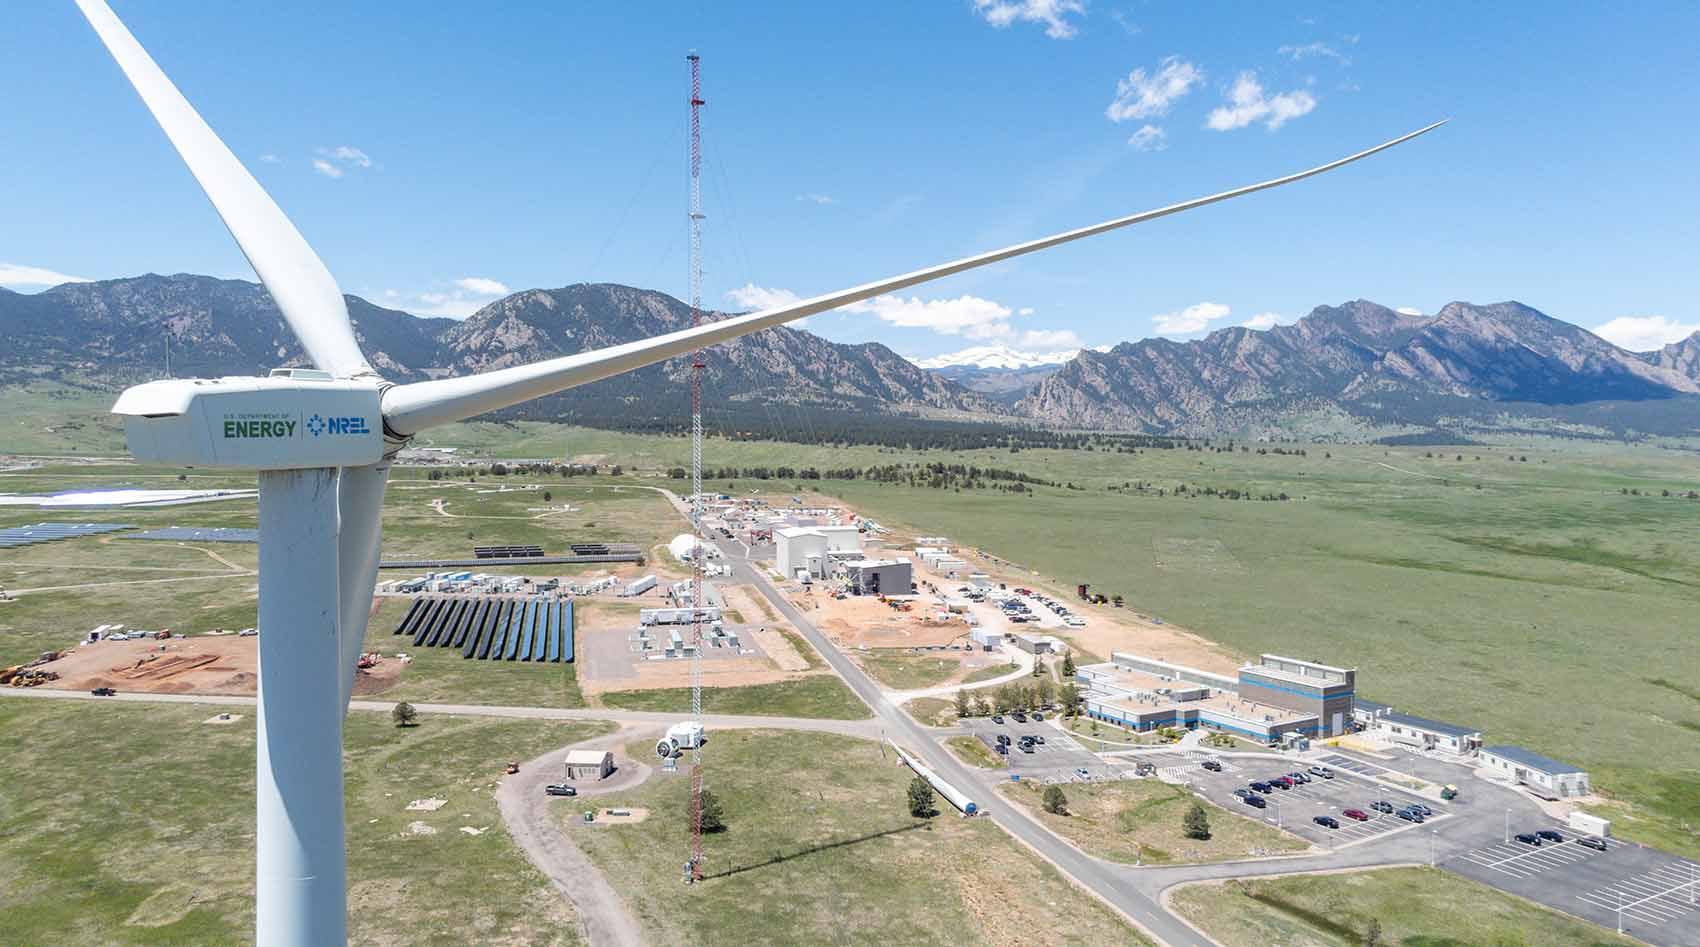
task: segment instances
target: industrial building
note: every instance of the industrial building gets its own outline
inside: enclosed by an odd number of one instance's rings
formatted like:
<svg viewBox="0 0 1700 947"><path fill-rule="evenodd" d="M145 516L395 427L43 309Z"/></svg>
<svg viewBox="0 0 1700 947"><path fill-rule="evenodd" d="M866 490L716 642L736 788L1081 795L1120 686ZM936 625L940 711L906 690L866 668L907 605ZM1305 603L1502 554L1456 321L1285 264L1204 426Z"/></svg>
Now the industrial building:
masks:
<svg viewBox="0 0 1700 947"><path fill-rule="evenodd" d="M1589 773L1579 768L1514 745L1496 745L1481 748L1479 761L1483 767L1510 777L1516 782L1529 787L1544 798L1553 799L1587 795L1591 792Z"/></svg>
<svg viewBox="0 0 1700 947"><path fill-rule="evenodd" d="M1314 662L1263 653L1258 663L1242 667L1239 672L1238 694L1245 699L1288 709L1314 716L1319 722L1313 736L1337 736L1346 733L1353 718L1353 704L1355 688L1355 669L1339 668Z"/></svg>
<svg viewBox="0 0 1700 947"><path fill-rule="evenodd" d="M603 779L612 774L615 768L612 751L604 750L577 749L569 751L565 759L565 778L569 780L584 779Z"/></svg>
<svg viewBox="0 0 1700 947"><path fill-rule="evenodd" d="M1474 754L1482 744L1482 733L1478 728L1446 723L1397 712L1389 706L1355 698L1352 718L1362 732L1389 742L1429 750L1435 750L1460 755Z"/></svg>
<svg viewBox="0 0 1700 947"><path fill-rule="evenodd" d="M862 535L858 527L846 525L826 525L822 526L790 526L777 529L773 532L777 568L788 580L805 575L814 579L825 579L836 573L835 562L848 562L862 559Z"/></svg>
<svg viewBox="0 0 1700 947"><path fill-rule="evenodd" d="M905 559L857 559L844 563L845 575L851 591L856 594L910 595L913 589L913 576L912 563Z"/></svg>
<svg viewBox="0 0 1700 947"><path fill-rule="evenodd" d="M1038 656L1055 653L1063 653L1066 649L1066 645L1058 639L1051 636L1024 634L1017 633L1009 636L1009 642L1019 649Z"/></svg>
<svg viewBox="0 0 1700 947"><path fill-rule="evenodd" d="M1003 632L982 627L973 627L970 632L970 639L973 645L987 651L997 650L1003 643Z"/></svg>

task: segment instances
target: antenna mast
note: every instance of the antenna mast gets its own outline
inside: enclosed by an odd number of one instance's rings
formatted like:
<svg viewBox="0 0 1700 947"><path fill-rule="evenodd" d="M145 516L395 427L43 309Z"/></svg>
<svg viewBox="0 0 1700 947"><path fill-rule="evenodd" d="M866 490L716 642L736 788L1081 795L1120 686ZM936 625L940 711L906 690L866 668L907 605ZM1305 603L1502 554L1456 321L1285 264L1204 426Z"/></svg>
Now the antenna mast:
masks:
<svg viewBox="0 0 1700 947"><path fill-rule="evenodd" d="M703 642L702 627L703 608L706 604L703 591L706 551L703 517L704 509L702 475L702 374L704 366L704 352L698 348L691 356L691 524L696 543L692 564L691 606L692 610L692 638L695 648L691 661L691 719L700 723L702 715L701 684ZM689 106L690 262L690 299L693 327L702 323L701 289L702 211L700 176L701 156L700 133L700 109L705 104L701 92L700 57L693 51L688 55L690 90ZM700 739L692 749L691 783L692 803L692 838L687 881L694 882L702 879L702 749Z"/></svg>

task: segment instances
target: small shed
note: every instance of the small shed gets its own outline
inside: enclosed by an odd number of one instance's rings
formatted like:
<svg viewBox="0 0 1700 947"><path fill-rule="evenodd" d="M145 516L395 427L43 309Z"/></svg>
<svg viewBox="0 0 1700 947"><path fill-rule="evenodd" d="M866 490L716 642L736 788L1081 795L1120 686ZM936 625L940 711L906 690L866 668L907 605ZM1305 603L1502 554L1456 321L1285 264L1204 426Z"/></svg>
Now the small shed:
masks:
<svg viewBox="0 0 1700 947"><path fill-rule="evenodd" d="M569 780L584 779L602 779L612 774L615 768L612 751L602 750L579 749L568 752L565 761L565 778Z"/></svg>

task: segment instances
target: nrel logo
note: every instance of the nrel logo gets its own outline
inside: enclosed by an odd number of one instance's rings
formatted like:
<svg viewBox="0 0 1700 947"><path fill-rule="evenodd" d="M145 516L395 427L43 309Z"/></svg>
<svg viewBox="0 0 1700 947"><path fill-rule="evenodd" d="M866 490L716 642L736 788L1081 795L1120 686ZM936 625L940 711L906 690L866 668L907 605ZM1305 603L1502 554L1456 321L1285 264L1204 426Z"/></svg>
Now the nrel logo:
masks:
<svg viewBox="0 0 1700 947"><path fill-rule="evenodd" d="M256 418L249 417L238 419L226 418L223 422L223 437L228 438L285 438L293 436L297 423L295 419L281 416Z"/></svg>
<svg viewBox="0 0 1700 947"><path fill-rule="evenodd" d="M345 416L325 418L315 414L308 419L306 428L315 438L323 434L361 435L370 433L370 429L365 418L360 416Z"/></svg>

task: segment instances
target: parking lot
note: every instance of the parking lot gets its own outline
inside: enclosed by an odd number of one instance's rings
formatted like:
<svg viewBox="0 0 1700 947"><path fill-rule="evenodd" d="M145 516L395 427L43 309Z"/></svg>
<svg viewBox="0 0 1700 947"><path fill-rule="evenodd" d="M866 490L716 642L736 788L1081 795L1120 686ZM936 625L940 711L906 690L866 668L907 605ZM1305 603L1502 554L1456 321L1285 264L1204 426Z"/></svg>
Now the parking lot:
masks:
<svg viewBox="0 0 1700 947"><path fill-rule="evenodd" d="M1556 829L1564 841L1535 847L1514 841L1497 840L1446 858L1442 868L1586 919L1612 930L1618 929L1620 915L1624 932L1659 947L1692 947L1700 942L1700 863L1608 838L1608 851L1600 852L1578 845L1573 832L1553 821L1511 821L1512 834Z"/></svg>
<svg viewBox="0 0 1700 947"><path fill-rule="evenodd" d="M1361 843L1401 830L1428 827L1447 817L1444 806L1362 780L1355 773L1333 766L1335 779L1312 777L1312 781L1260 795L1267 808L1256 809L1233 794L1236 789L1246 788L1251 781L1275 777L1304 768L1297 761L1273 756L1266 760L1244 757L1225 757L1223 773L1213 773L1203 769L1198 761L1191 761L1186 781L1212 801L1240 815L1276 825L1311 842L1333 849ZM1421 825L1372 809L1375 801L1386 801L1396 810L1412 803L1426 803L1437 811ZM1345 809L1359 809L1371 818L1360 822L1342 815ZM1313 822L1317 816L1332 816L1340 825L1336 830Z"/></svg>
<svg viewBox="0 0 1700 947"><path fill-rule="evenodd" d="M995 745L998 734L1007 735L1011 742L1007 759L1011 772L1026 778L1055 782L1072 781L1081 778L1076 770L1085 769L1091 779L1119 774L1125 767L1105 761L1086 749L1066 733L1046 722L1018 721L1009 715L1004 715L1004 724L996 724L989 718L972 718L961 721L963 727L990 745ZM1024 752L1017 746L1023 735L1042 736L1046 742L1034 745L1032 754Z"/></svg>

